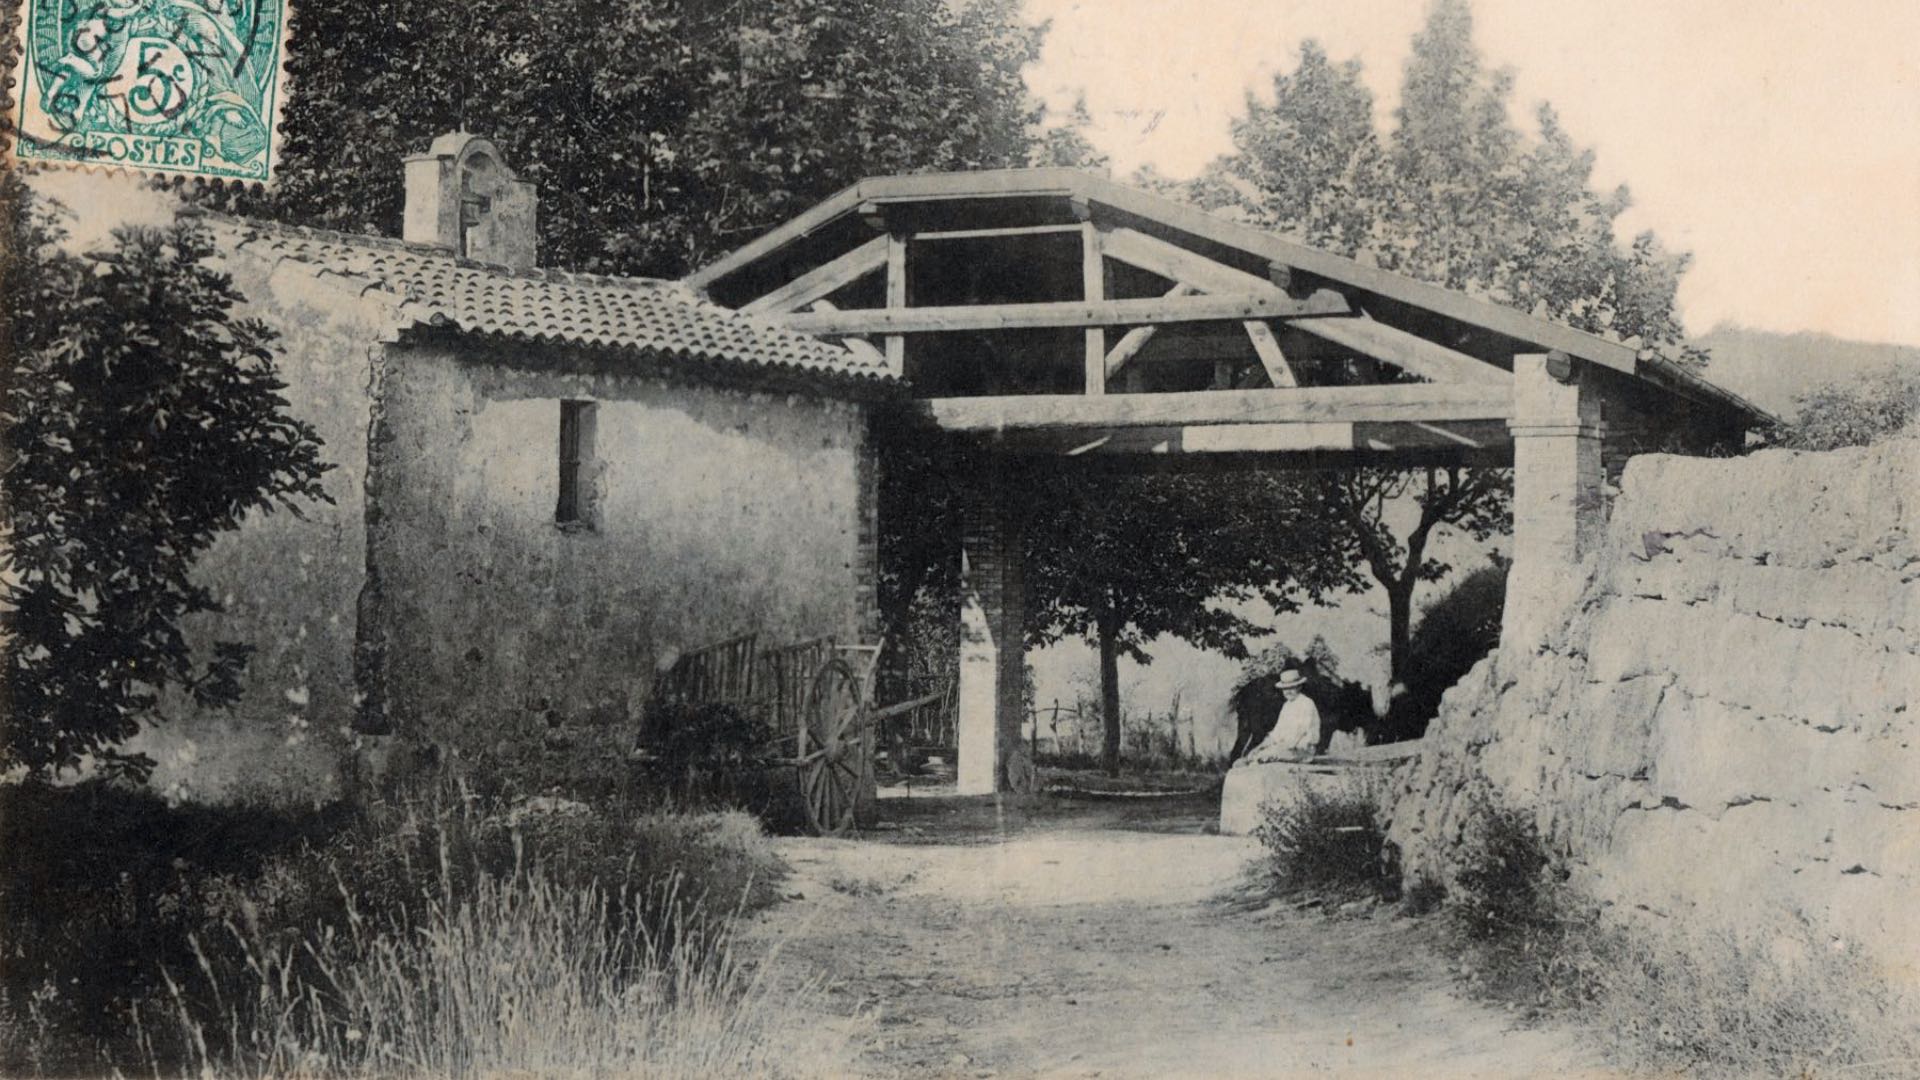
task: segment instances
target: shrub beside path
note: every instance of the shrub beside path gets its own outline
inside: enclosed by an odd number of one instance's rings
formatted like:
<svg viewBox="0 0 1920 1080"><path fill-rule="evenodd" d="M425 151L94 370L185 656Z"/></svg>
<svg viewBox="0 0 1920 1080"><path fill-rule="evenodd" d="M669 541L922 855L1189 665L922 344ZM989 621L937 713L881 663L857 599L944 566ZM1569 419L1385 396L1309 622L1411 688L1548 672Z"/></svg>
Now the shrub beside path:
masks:
<svg viewBox="0 0 1920 1080"><path fill-rule="evenodd" d="M893 826L857 840L792 839L779 842L795 873L786 886L791 898L741 927L747 945L770 954L769 977L796 984L822 972L831 980L819 1024L854 1031L867 1048L856 1068L866 1076L1250 1077L1295 1076L1517 1077L1600 1074L1597 1054L1565 1027L1521 1027L1510 1014L1458 997L1445 962L1428 948L1419 923L1385 913L1350 918L1247 902L1246 869L1261 851L1253 840L1201 834L1210 799L1069 803L1045 799L1018 809L946 799L883 804Z"/></svg>

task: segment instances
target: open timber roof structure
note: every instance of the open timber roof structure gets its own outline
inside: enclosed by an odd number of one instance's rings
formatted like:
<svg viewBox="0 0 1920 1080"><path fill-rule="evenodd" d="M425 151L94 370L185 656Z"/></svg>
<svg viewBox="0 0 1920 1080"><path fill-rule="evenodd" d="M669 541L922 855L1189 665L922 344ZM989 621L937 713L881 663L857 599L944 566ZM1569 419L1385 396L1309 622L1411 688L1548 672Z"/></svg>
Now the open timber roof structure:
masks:
<svg viewBox="0 0 1920 1080"><path fill-rule="evenodd" d="M932 400L945 428L965 427L965 397L995 395L1004 403L982 426L1049 423L1077 405L1063 396L1164 392L1153 408L1167 424L1219 418L1224 398L1195 406L1182 391L1305 388L1320 394L1321 369L1344 364L1348 382L1437 384L1419 392L1432 417L1493 412L1446 402L1510 394L1516 354L1547 354L1556 364L1589 363L1633 384L1641 396L1708 413L1739 428L1771 423L1770 414L1640 340L1590 334L1495 302L1393 273L1076 169L1044 168L874 177L860 181L682 281L721 304L774 320L790 330L840 340L868 361L907 377L915 397ZM1395 387L1342 385L1340 402L1360 401ZM1394 369L1353 379L1355 361ZM1278 415L1273 398L1247 398L1264 415ZM1286 418L1311 419L1308 394ZM1005 395L1041 395L1027 406Z"/></svg>

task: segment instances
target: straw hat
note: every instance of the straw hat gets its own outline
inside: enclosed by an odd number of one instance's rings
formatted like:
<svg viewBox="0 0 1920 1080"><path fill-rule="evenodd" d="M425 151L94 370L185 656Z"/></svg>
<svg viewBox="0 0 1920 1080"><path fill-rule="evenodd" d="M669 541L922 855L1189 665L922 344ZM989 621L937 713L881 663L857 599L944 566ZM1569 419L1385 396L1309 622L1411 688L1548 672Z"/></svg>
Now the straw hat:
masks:
<svg viewBox="0 0 1920 1080"><path fill-rule="evenodd" d="M1304 685L1307 681L1306 677L1297 669L1290 668L1283 671L1278 678L1276 684L1280 689L1296 689Z"/></svg>

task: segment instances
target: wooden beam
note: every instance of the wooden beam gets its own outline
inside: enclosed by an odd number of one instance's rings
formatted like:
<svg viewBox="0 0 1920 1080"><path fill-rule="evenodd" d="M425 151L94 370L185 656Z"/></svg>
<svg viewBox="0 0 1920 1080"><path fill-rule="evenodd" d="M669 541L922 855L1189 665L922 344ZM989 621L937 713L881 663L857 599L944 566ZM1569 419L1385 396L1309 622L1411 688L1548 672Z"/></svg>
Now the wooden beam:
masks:
<svg viewBox="0 0 1920 1080"><path fill-rule="evenodd" d="M851 310L835 313L799 313L769 316L772 320L796 332L828 336L871 333L905 334L953 331L1059 327L1118 326L1338 315L1348 311L1345 301L1335 293L1324 290L1300 301L1272 291L1263 295L1212 295L1172 299L1162 298L985 305Z"/></svg>
<svg viewBox="0 0 1920 1080"><path fill-rule="evenodd" d="M1270 327L1258 320L1249 320L1242 324L1273 386L1283 388L1297 387L1299 383Z"/></svg>
<svg viewBox="0 0 1920 1080"><path fill-rule="evenodd" d="M1104 358L1105 377L1110 379L1117 375L1156 335L1159 327L1152 325L1137 327L1127 332ZM1194 295L1198 291L1192 286L1182 282L1176 284L1163 296L1164 300Z"/></svg>
<svg viewBox="0 0 1920 1080"><path fill-rule="evenodd" d="M1062 429L1021 429L992 433L993 444L997 450L1081 459L1136 454L1214 454L1326 453L1394 456L1396 461L1430 461L1458 454L1479 462L1511 451L1512 437L1503 421L1405 422L1317 421L1179 425L1148 425Z"/></svg>
<svg viewBox="0 0 1920 1080"><path fill-rule="evenodd" d="M839 343L864 361L888 369L897 376L900 372L892 369L887 357L877 348L863 338L849 336L841 339ZM809 310L828 312L840 310L831 301L824 299L813 301Z"/></svg>
<svg viewBox="0 0 1920 1080"><path fill-rule="evenodd" d="M1081 224L1055 224L1049 225L1017 226L916 232L909 238L913 241L942 241L1031 236L1054 234L1076 233L1082 230Z"/></svg>
<svg viewBox="0 0 1920 1080"><path fill-rule="evenodd" d="M708 290L717 282L734 274L844 216L864 201L861 191L865 181L844 188L802 213L731 253L686 276L683 283L697 290Z"/></svg>
<svg viewBox="0 0 1920 1080"><path fill-rule="evenodd" d="M1295 320L1291 325L1303 331L1434 382L1462 382L1489 385L1511 385L1511 374L1500 368L1421 337L1377 321L1363 313L1357 318Z"/></svg>
<svg viewBox="0 0 1920 1080"><path fill-rule="evenodd" d="M1081 226L1083 275L1083 300L1090 302L1104 301L1106 292L1102 240L1099 231L1086 219ZM1091 326L1084 331L1084 393L1091 395L1103 395L1107 392L1106 339L1103 327Z"/></svg>
<svg viewBox="0 0 1920 1080"><path fill-rule="evenodd" d="M904 311L907 306L907 240L903 235L889 234L886 238L886 308L890 311ZM891 333L884 338L885 352L889 369L897 375L904 376L905 338L898 333Z"/></svg>
<svg viewBox="0 0 1920 1080"><path fill-rule="evenodd" d="M1013 431L1241 423L1506 421L1512 413L1511 393L1504 388L1439 384L1398 384L1385 386L1296 388L1090 396L1067 394L925 399L919 404L937 426L946 431L981 433Z"/></svg>
<svg viewBox="0 0 1920 1080"><path fill-rule="evenodd" d="M1637 374L1643 359L1650 367L1664 366L1659 355L1474 297L1316 249L1256 227L1220 218L1176 201L1130 188L1079 169L1043 168L871 177L843 190L735 252L687 276L685 284L703 290L858 209L863 202L888 203L1054 196L1095 204L1338 283L1368 291L1448 318L1537 346L1542 352L1556 348L1628 374ZM1686 380L1685 391L1748 410L1752 406L1698 377Z"/></svg>
<svg viewBox="0 0 1920 1080"><path fill-rule="evenodd" d="M1368 318L1295 320L1291 326L1435 382L1460 382L1503 383L1510 379L1508 373L1496 366L1440 344ZM1235 269L1162 240L1128 229L1116 229L1108 236L1107 256L1163 276L1177 277L1211 291L1257 292L1263 288L1284 296L1285 290L1258 276Z"/></svg>
<svg viewBox="0 0 1920 1080"><path fill-rule="evenodd" d="M859 278L883 268L886 263L888 242L886 237L875 237L841 256L742 306L740 310L749 313L784 312L799 310L851 283Z"/></svg>

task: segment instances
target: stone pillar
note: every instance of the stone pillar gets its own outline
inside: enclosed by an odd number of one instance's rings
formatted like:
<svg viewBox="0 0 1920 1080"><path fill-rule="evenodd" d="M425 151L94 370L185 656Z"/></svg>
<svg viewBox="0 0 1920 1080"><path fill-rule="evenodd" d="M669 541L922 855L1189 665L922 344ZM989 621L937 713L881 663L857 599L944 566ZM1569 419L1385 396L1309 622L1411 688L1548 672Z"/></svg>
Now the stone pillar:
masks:
<svg viewBox="0 0 1920 1080"><path fill-rule="evenodd" d="M1003 765L1008 746L1018 742L1023 706L1025 596L1019 523L999 501L998 462L977 495L969 501L963 522L961 630L957 703L957 793L964 795L990 794L1005 789Z"/></svg>
<svg viewBox="0 0 1920 1080"><path fill-rule="evenodd" d="M1562 570L1577 563L1594 548L1603 532L1606 515L1601 399L1592 376L1579 361L1548 355L1526 354L1515 357L1514 414L1509 424L1514 446L1514 558L1517 566L1528 563Z"/></svg>
<svg viewBox="0 0 1920 1080"><path fill-rule="evenodd" d="M1528 647L1549 637L1563 609L1584 585L1581 561L1596 548L1604 533L1606 502L1601 399L1594 375L1579 362L1560 355L1522 354L1514 359L1514 414L1509 424L1514 446L1513 551L1502 630L1503 648Z"/></svg>

